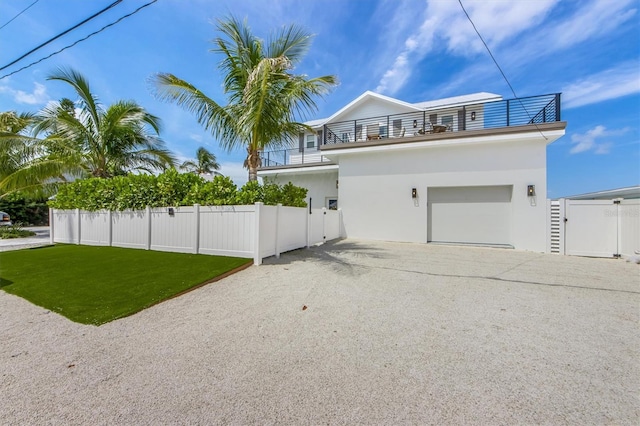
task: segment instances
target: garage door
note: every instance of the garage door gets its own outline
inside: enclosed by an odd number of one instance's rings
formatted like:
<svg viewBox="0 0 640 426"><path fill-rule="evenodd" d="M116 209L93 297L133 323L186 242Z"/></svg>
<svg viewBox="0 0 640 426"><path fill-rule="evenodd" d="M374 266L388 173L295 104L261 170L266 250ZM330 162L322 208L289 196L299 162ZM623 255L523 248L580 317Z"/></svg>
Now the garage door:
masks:
<svg viewBox="0 0 640 426"><path fill-rule="evenodd" d="M503 186L449 187L436 187L428 189L428 242L435 242L502 245L511 245L511 219L512 209L511 205L512 191L512 186Z"/></svg>

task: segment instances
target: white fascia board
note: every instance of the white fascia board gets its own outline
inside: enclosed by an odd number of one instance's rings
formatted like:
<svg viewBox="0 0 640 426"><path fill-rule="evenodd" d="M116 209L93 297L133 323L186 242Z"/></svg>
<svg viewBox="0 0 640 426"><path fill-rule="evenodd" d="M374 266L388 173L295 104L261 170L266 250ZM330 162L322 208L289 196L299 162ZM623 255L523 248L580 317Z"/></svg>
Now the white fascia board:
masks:
<svg viewBox="0 0 640 426"><path fill-rule="evenodd" d="M381 152L393 150L403 150L422 149L434 147L470 145L501 143L507 143L517 141L537 140L542 141L544 137L537 131L518 134L512 134L485 136L477 136L466 138L460 138L435 141L412 142L395 144L343 149L332 151L323 151L323 156L335 161L338 156L345 155L350 155L373 152ZM553 130L553 131L542 132L547 139L544 143L549 144L566 134L564 130Z"/></svg>
<svg viewBox="0 0 640 426"><path fill-rule="evenodd" d="M329 164L327 165L323 165L303 167L287 168L277 169L261 170L257 171L259 176L269 176L287 174L298 174L319 173L331 171L339 169L339 165L335 164Z"/></svg>
<svg viewBox="0 0 640 426"><path fill-rule="evenodd" d="M386 96L371 91L367 91L352 101L344 107L329 117L325 122L326 123L332 122L346 112L358 105L363 101L369 98L376 98L387 102L394 103L401 106L417 111L421 111L423 110L413 104L409 103L393 98Z"/></svg>

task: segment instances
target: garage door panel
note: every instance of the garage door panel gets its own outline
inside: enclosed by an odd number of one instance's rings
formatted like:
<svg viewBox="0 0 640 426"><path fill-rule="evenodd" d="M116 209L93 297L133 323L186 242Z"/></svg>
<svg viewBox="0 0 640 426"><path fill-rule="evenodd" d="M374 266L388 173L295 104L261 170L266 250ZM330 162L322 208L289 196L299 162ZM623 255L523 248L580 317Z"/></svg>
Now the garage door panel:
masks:
<svg viewBox="0 0 640 426"><path fill-rule="evenodd" d="M482 187L463 187L429 188L428 193L428 240L432 242L440 242L486 244L511 244L511 204L512 186L484 186Z"/></svg>

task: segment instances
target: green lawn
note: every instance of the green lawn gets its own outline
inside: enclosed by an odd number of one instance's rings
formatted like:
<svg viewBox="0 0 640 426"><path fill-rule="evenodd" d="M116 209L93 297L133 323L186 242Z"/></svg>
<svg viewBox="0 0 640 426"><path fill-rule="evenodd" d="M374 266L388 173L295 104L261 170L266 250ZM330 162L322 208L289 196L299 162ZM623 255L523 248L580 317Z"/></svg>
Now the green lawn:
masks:
<svg viewBox="0 0 640 426"><path fill-rule="evenodd" d="M107 247L68 245L56 245L43 248L0 252L0 288L7 292L24 298L35 304L60 314L75 322L98 325L130 315L249 263L250 259L216 256L174 253Z"/></svg>

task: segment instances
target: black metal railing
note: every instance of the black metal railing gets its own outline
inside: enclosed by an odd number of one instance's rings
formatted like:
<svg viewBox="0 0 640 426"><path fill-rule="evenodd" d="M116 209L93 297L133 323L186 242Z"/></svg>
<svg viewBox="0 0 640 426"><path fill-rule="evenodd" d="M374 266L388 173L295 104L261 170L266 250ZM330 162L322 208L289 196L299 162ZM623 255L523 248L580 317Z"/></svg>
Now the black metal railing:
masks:
<svg viewBox="0 0 640 426"><path fill-rule="evenodd" d="M317 163L324 163L329 161L315 146L312 148L301 147L288 149L283 149L265 152L261 154L261 168L272 167L277 167Z"/></svg>
<svg viewBox="0 0 640 426"><path fill-rule="evenodd" d="M444 106L440 108L408 113L380 116L326 124L322 133L322 145L326 145L392 138L410 137L435 133L490 129L560 121L560 93L456 106Z"/></svg>
<svg viewBox="0 0 640 426"><path fill-rule="evenodd" d="M327 124L318 135L318 142L312 147L305 147L306 140L290 140L288 146L299 145L295 148L275 150L261 153L262 167L277 167L330 162L319 149L322 145L341 144L372 140L413 137L440 133L492 129L560 121L560 93L456 106L445 106L435 109L352 120Z"/></svg>

